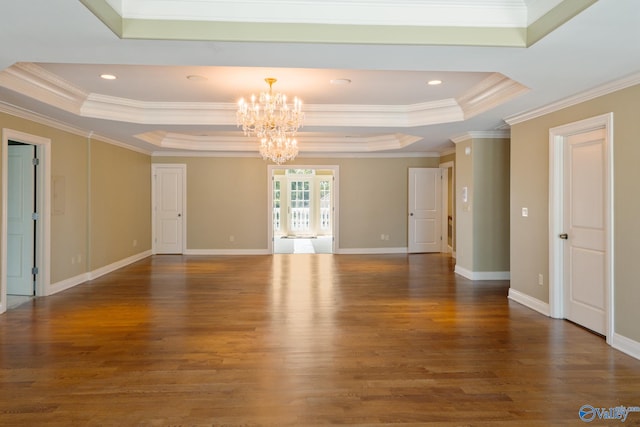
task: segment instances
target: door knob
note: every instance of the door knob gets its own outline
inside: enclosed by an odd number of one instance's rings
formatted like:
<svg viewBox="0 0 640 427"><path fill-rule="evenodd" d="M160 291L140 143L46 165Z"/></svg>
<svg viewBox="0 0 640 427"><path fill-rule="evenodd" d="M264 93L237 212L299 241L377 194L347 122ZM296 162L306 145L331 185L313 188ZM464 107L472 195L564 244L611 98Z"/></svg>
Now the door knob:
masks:
<svg viewBox="0 0 640 427"><path fill-rule="evenodd" d="M410 216L413 216L415 214L411 213L410 212Z"/></svg>
<svg viewBox="0 0 640 427"><path fill-rule="evenodd" d="M181 213L178 213L178 217L181 217Z"/></svg>
<svg viewBox="0 0 640 427"><path fill-rule="evenodd" d="M568 234L566 233L562 233L561 235L560 233L558 237L561 239L566 240L568 239Z"/></svg>

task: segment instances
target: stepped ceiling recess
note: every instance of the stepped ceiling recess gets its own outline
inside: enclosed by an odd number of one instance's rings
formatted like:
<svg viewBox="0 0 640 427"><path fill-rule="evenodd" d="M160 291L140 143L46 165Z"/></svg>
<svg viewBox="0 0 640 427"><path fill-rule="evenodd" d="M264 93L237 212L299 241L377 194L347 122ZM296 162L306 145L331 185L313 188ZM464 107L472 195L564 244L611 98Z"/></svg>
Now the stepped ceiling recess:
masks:
<svg viewBox="0 0 640 427"><path fill-rule="evenodd" d="M265 77L278 78L273 90L304 100L305 125L297 134L301 155L434 155L452 150L453 142L470 134L496 136L508 134L509 123L610 91L640 82L640 3L636 0L332 0L263 1L251 0L33 0L0 5L3 22L0 38L6 41L0 50L0 111L40 121L78 133L158 155L181 153L212 155L257 154L257 140L246 137L236 125L237 100L266 90ZM101 79L102 74L115 75L115 80Z"/></svg>

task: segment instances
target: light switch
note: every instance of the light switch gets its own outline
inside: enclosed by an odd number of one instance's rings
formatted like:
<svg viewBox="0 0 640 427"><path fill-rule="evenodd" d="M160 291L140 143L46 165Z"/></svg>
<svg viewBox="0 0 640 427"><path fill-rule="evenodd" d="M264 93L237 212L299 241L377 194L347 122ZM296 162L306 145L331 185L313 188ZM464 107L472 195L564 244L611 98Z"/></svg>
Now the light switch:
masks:
<svg viewBox="0 0 640 427"><path fill-rule="evenodd" d="M524 207L522 209L522 217L528 217L528 208Z"/></svg>

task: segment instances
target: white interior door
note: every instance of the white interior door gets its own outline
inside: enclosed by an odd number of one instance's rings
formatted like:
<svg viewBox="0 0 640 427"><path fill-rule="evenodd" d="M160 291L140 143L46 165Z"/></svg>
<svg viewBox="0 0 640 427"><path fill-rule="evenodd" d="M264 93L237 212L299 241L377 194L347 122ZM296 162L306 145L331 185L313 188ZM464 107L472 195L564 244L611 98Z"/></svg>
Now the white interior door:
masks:
<svg viewBox="0 0 640 427"><path fill-rule="evenodd" d="M606 334L606 211L606 176L607 170L605 161L606 145L605 129L601 129L567 137L564 149L564 231L558 238L566 239L563 250L564 310L565 318L601 334Z"/></svg>
<svg viewBox="0 0 640 427"><path fill-rule="evenodd" d="M154 227L154 240L155 254L182 254L184 250L184 224L185 218L184 205L184 197L185 169L184 165L154 165L154 212L155 216Z"/></svg>
<svg viewBox="0 0 640 427"><path fill-rule="evenodd" d="M35 228L33 216L35 212L35 181L33 160L34 156L34 147L30 145L8 145L8 186L7 229L7 294L16 295L34 295L34 276L32 270L35 264L35 253L34 248Z"/></svg>
<svg viewBox="0 0 640 427"><path fill-rule="evenodd" d="M433 252L440 252L441 248L441 172L439 168L409 168L409 190L408 205L409 216L408 225L408 249L410 253Z"/></svg>

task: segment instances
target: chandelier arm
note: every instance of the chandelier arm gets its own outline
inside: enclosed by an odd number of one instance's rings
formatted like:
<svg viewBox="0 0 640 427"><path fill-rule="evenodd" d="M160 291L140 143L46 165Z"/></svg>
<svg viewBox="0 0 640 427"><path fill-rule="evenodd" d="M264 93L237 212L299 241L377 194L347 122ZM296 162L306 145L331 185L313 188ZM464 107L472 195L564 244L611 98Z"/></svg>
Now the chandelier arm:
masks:
<svg viewBox="0 0 640 427"><path fill-rule="evenodd" d="M296 97L291 105L287 104L287 96L273 91L273 84L278 80L269 76L265 81L269 86L269 91L260 93L259 97L252 95L250 105L241 98L236 115L237 127L241 127L245 136L260 138L259 152L265 160L270 160L278 164L294 159L298 153L298 147L297 142L294 138L299 128L303 127L304 115L302 111L302 102Z"/></svg>

